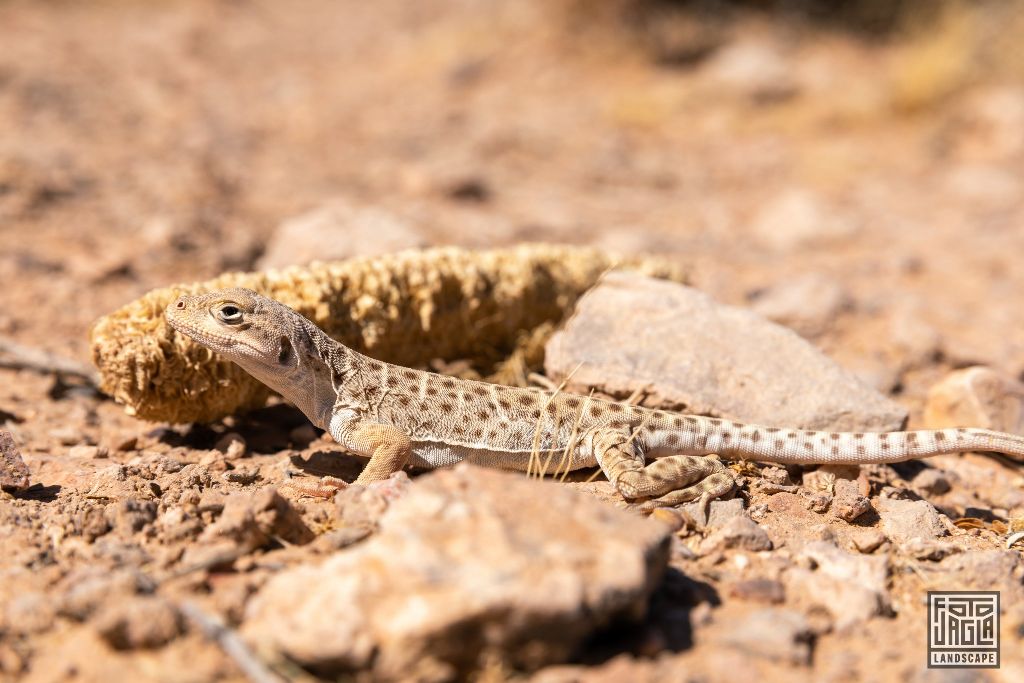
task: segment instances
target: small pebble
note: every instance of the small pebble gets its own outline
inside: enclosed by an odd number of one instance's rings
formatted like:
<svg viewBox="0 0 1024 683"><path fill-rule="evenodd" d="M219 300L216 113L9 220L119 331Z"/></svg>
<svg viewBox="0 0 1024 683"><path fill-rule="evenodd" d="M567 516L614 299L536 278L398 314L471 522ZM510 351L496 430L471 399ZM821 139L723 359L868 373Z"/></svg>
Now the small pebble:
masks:
<svg viewBox="0 0 1024 683"><path fill-rule="evenodd" d="M880 547L886 540L884 535L879 529L867 529L859 533L853 535L851 539L855 548L862 553L871 553Z"/></svg>
<svg viewBox="0 0 1024 683"><path fill-rule="evenodd" d="M108 449L104 446L84 445L76 445L69 449L68 456L72 458L83 459L106 459L109 455Z"/></svg>
<svg viewBox="0 0 1024 683"><path fill-rule="evenodd" d="M238 468L225 471L222 476L228 482L246 485L253 483L260 478L259 470L255 467L247 467L243 468Z"/></svg>
<svg viewBox="0 0 1024 683"><path fill-rule="evenodd" d="M114 450L122 452L133 451L137 449L138 441L138 436L129 436L116 443L114 447Z"/></svg>
<svg viewBox="0 0 1024 683"><path fill-rule="evenodd" d="M806 503L809 510L819 514L826 512L831 504L833 496L826 492L820 492L809 496Z"/></svg>
<svg viewBox="0 0 1024 683"><path fill-rule="evenodd" d="M244 457L247 451L247 445L245 439L240 435L234 432L229 432L222 436L215 445L215 449L224 454L226 460L235 460Z"/></svg>

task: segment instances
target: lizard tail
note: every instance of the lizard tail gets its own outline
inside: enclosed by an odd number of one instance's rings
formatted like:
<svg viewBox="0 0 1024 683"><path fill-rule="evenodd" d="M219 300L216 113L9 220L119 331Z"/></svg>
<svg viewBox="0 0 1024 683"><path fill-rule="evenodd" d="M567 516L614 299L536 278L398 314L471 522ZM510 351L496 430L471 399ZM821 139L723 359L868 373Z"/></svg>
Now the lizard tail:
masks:
<svg viewBox="0 0 1024 683"><path fill-rule="evenodd" d="M727 458L786 464L851 464L892 463L944 454L974 451L999 452L1018 462L1024 463L1024 436L976 428L956 428L894 432L827 432L770 428L705 418L700 419L685 436L677 434L682 450L688 452L717 453Z"/></svg>

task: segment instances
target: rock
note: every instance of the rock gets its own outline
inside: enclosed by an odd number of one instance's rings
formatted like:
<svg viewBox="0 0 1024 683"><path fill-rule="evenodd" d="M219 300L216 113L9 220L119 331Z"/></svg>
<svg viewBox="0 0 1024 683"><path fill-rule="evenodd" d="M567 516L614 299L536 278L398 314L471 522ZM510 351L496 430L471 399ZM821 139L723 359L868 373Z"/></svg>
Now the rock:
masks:
<svg viewBox="0 0 1024 683"><path fill-rule="evenodd" d="M340 260L360 256L369 256L427 246L427 241L417 228L395 215L377 208L359 206L346 200L338 199L286 221L277 228L267 245L265 253L256 266L260 269L281 268L290 265L302 265L314 261Z"/></svg>
<svg viewBox="0 0 1024 683"><path fill-rule="evenodd" d="M365 486L353 484L335 494L335 523L341 527L363 528L376 529L380 519L394 501L402 497L408 490L411 480L405 472L399 470L386 480L369 484Z"/></svg>
<svg viewBox="0 0 1024 683"><path fill-rule="evenodd" d="M0 486L3 490L18 491L26 490L30 484L30 470L24 462L20 453L10 433L0 429Z"/></svg>
<svg viewBox="0 0 1024 683"><path fill-rule="evenodd" d="M57 440L61 445L68 446L72 446L79 443L82 439L81 433L76 429L69 427L61 427L50 430L49 434L52 438Z"/></svg>
<svg viewBox="0 0 1024 683"><path fill-rule="evenodd" d="M96 611L111 602L121 602L133 595L154 590L156 585L138 570L126 568L117 569L112 572L90 568L75 571L63 579L62 586L64 591L59 610L62 615L79 621L87 619Z"/></svg>
<svg viewBox="0 0 1024 683"><path fill-rule="evenodd" d="M782 604L785 600L785 592L783 584L776 580L760 578L737 582L729 587L729 594L733 597L743 600L773 604Z"/></svg>
<svg viewBox="0 0 1024 683"><path fill-rule="evenodd" d="M929 540L948 535L947 530L934 507L926 501L921 500L915 501L887 498L879 498L877 509L881 522L881 527L887 538L897 545L902 546L914 539Z"/></svg>
<svg viewBox="0 0 1024 683"><path fill-rule="evenodd" d="M832 617L836 629L841 632L887 611L890 603L887 582L889 570L889 559L887 555L870 556L846 552L830 541L817 541L806 545L801 554L802 559L809 560L815 568L811 570L798 567L791 568L784 575L787 593L802 603L824 608Z"/></svg>
<svg viewBox="0 0 1024 683"><path fill-rule="evenodd" d="M792 481L787 470L783 467L779 466L768 466L761 469L760 473L764 480L777 485L784 486L792 485Z"/></svg>
<svg viewBox="0 0 1024 683"><path fill-rule="evenodd" d="M134 498L127 498L120 501L115 505L107 508L107 515L110 525L119 534L123 536L130 536L140 531L156 519L157 507L156 502L149 500L142 500Z"/></svg>
<svg viewBox="0 0 1024 683"><path fill-rule="evenodd" d="M759 551L771 550L772 543L767 533L753 520L744 516L738 516L731 519L720 528L705 539L700 545L700 554L704 555L728 549L740 549L754 552Z"/></svg>
<svg viewBox="0 0 1024 683"><path fill-rule="evenodd" d="M133 451L137 449L139 439L137 435L131 435L133 436L128 436L116 442L114 446L114 450L121 452Z"/></svg>
<svg viewBox="0 0 1024 683"><path fill-rule="evenodd" d="M860 493L857 482L846 479L837 479L835 483L835 492L832 507L832 513L838 518L848 522L852 522L864 514L871 510L871 504L869 499Z"/></svg>
<svg viewBox="0 0 1024 683"><path fill-rule="evenodd" d="M158 647L171 641L183 631L183 620L181 614L173 604L162 598L154 596L134 596L122 601L112 602L104 606L95 618L94 625L101 637L113 648L119 650L127 650Z"/></svg>
<svg viewBox="0 0 1024 683"><path fill-rule="evenodd" d="M735 517L746 516L745 509L745 502L739 497L728 500L713 500L708 504L707 513L707 521L704 528L708 530L715 530L722 527ZM693 501L682 506L680 510L688 519L698 520L703 518L703 513L700 501Z"/></svg>
<svg viewBox="0 0 1024 683"><path fill-rule="evenodd" d="M852 303L850 295L840 282L821 273L813 273L784 281L770 288L754 293L750 299L752 310L772 321L789 328L806 337L816 336L830 328L839 314L850 307Z"/></svg>
<svg viewBox="0 0 1024 683"><path fill-rule="evenodd" d="M1001 598L1005 604L1013 604L1024 598L1024 587L1021 582L1020 569L1022 564L1020 553L1014 550L980 550L947 556L933 567L942 574L941 581L942 590L998 590L1002 592Z"/></svg>
<svg viewBox="0 0 1024 683"><path fill-rule="evenodd" d="M925 495L940 495L948 492L952 489L949 479L944 471L933 467L927 467L919 472L913 479L911 483L915 490Z"/></svg>
<svg viewBox="0 0 1024 683"><path fill-rule="evenodd" d="M313 540L314 535L291 504L271 486L250 495L240 494L229 496L226 500L223 511L217 522L206 528L200 538L201 542L209 543L226 540L247 552L263 546L274 536L292 544L303 545Z"/></svg>
<svg viewBox="0 0 1024 683"><path fill-rule="evenodd" d="M259 651L276 650L323 676L336 677L342 672L367 669L374 680L445 680L465 678L485 663L528 670L569 657L590 633L621 615L640 616L667 563L670 532L664 525L619 510L554 483L536 481L514 474L464 465L423 475L384 513L377 535L347 550L330 556L320 566L304 565L278 572L250 601L242 633Z"/></svg>
<svg viewBox="0 0 1024 683"><path fill-rule="evenodd" d="M765 608L748 614L738 621L723 640L724 644L737 648L747 655L798 665L806 665L810 663L812 633L806 618L797 611L779 608Z"/></svg>
<svg viewBox="0 0 1024 683"><path fill-rule="evenodd" d="M963 552L963 548L952 543L946 542L942 542L932 539L928 539L914 538L901 547L901 551L910 556L920 560L938 561L950 555Z"/></svg>
<svg viewBox="0 0 1024 683"><path fill-rule="evenodd" d="M851 540L854 546L859 552L867 554L874 552L877 549L886 541L885 535L879 529L863 529L851 536Z"/></svg>
<svg viewBox="0 0 1024 683"><path fill-rule="evenodd" d="M241 435L234 432L228 432L221 437L215 445L215 449L224 454L226 461L236 460L245 456L247 451L247 447L246 440Z"/></svg>
<svg viewBox="0 0 1024 683"><path fill-rule="evenodd" d="M563 378L578 367L567 388L583 393L591 386L612 395L627 396L637 389L647 390L650 403L770 426L853 431L889 431L901 428L908 414L904 408L861 383L796 334L744 309L720 305L695 289L634 274L612 272L578 302L573 318L547 343L545 365L551 378Z"/></svg>
<svg viewBox="0 0 1024 683"><path fill-rule="evenodd" d="M986 367L975 366L952 372L930 389L924 412L924 423L929 428L966 427L978 427L1019 434L1024 434L1024 384Z"/></svg>
<svg viewBox="0 0 1024 683"><path fill-rule="evenodd" d="M226 481L243 485L248 485L253 483L260 478L260 472L258 467L238 467L224 472L222 478Z"/></svg>
<svg viewBox="0 0 1024 683"><path fill-rule="evenodd" d="M90 507L83 510L76 518L76 528L87 541L91 542L109 532L111 528L111 524L103 507Z"/></svg>
<svg viewBox="0 0 1024 683"><path fill-rule="evenodd" d="M750 233L761 243L782 252L852 237L859 229L857 222L833 206L829 206L810 191L803 189L789 189L768 200L754 218Z"/></svg>
<svg viewBox="0 0 1024 683"><path fill-rule="evenodd" d="M0 605L0 623L4 624L5 629L19 634L43 633L53 627L57 613L55 602L50 595L40 592L32 591L30 592L21 592L11 597L4 605Z"/></svg>
<svg viewBox="0 0 1024 683"><path fill-rule="evenodd" d="M198 504L198 510L200 513L207 512L218 514L223 511L227 498L225 494L219 490L211 488L205 488L202 492Z"/></svg>
<svg viewBox="0 0 1024 683"><path fill-rule="evenodd" d="M85 459L104 459L109 456L109 452L107 448L103 446L89 445L75 445L68 450L68 458Z"/></svg>
<svg viewBox="0 0 1024 683"><path fill-rule="evenodd" d="M824 514L829 508L833 499L833 495L826 492L817 492L808 496L806 502L808 509L818 514Z"/></svg>

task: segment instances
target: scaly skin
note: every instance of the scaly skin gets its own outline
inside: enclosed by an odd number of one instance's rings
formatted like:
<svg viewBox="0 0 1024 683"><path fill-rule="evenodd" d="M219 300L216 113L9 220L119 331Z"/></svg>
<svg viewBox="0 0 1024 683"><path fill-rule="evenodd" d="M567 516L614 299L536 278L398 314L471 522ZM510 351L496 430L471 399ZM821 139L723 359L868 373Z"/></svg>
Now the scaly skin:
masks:
<svg viewBox="0 0 1024 683"><path fill-rule="evenodd" d="M441 467L465 461L487 466L524 471L565 471L598 465L626 500L647 502L647 508L721 496L733 488L732 474L710 452L727 458L789 464L847 464L888 463L964 451L996 451L1024 461L1024 437L990 430L964 428L883 433L841 433L772 428L651 409L575 395L468 381L393 365L364 356L329 338L321 329L283 304L245 289L231 289L180 298L165 309L172 329L227 357L300 408L315 425L329 431L336 441L370 461L356 483L380 480L408 464L424 467Z"/></svg>

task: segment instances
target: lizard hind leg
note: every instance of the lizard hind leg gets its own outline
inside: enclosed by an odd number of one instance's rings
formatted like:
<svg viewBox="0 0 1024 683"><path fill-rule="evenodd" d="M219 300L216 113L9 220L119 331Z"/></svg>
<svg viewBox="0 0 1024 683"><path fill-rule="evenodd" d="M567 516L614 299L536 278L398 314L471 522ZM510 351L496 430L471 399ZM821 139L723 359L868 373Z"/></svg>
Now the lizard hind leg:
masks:
<svg viewBox="0 0 1024 683"><path fill-rule="evenodd" d="M699 498L709 501L729 493L734 488L734 480L728 469L716 457L681 455L663 457L645 465L644 456L633 447L627 434L615 429L601 429L593 435L594 454L602 470L623 497L631 501L643 500L643 510L677 505Z"/></svg>

